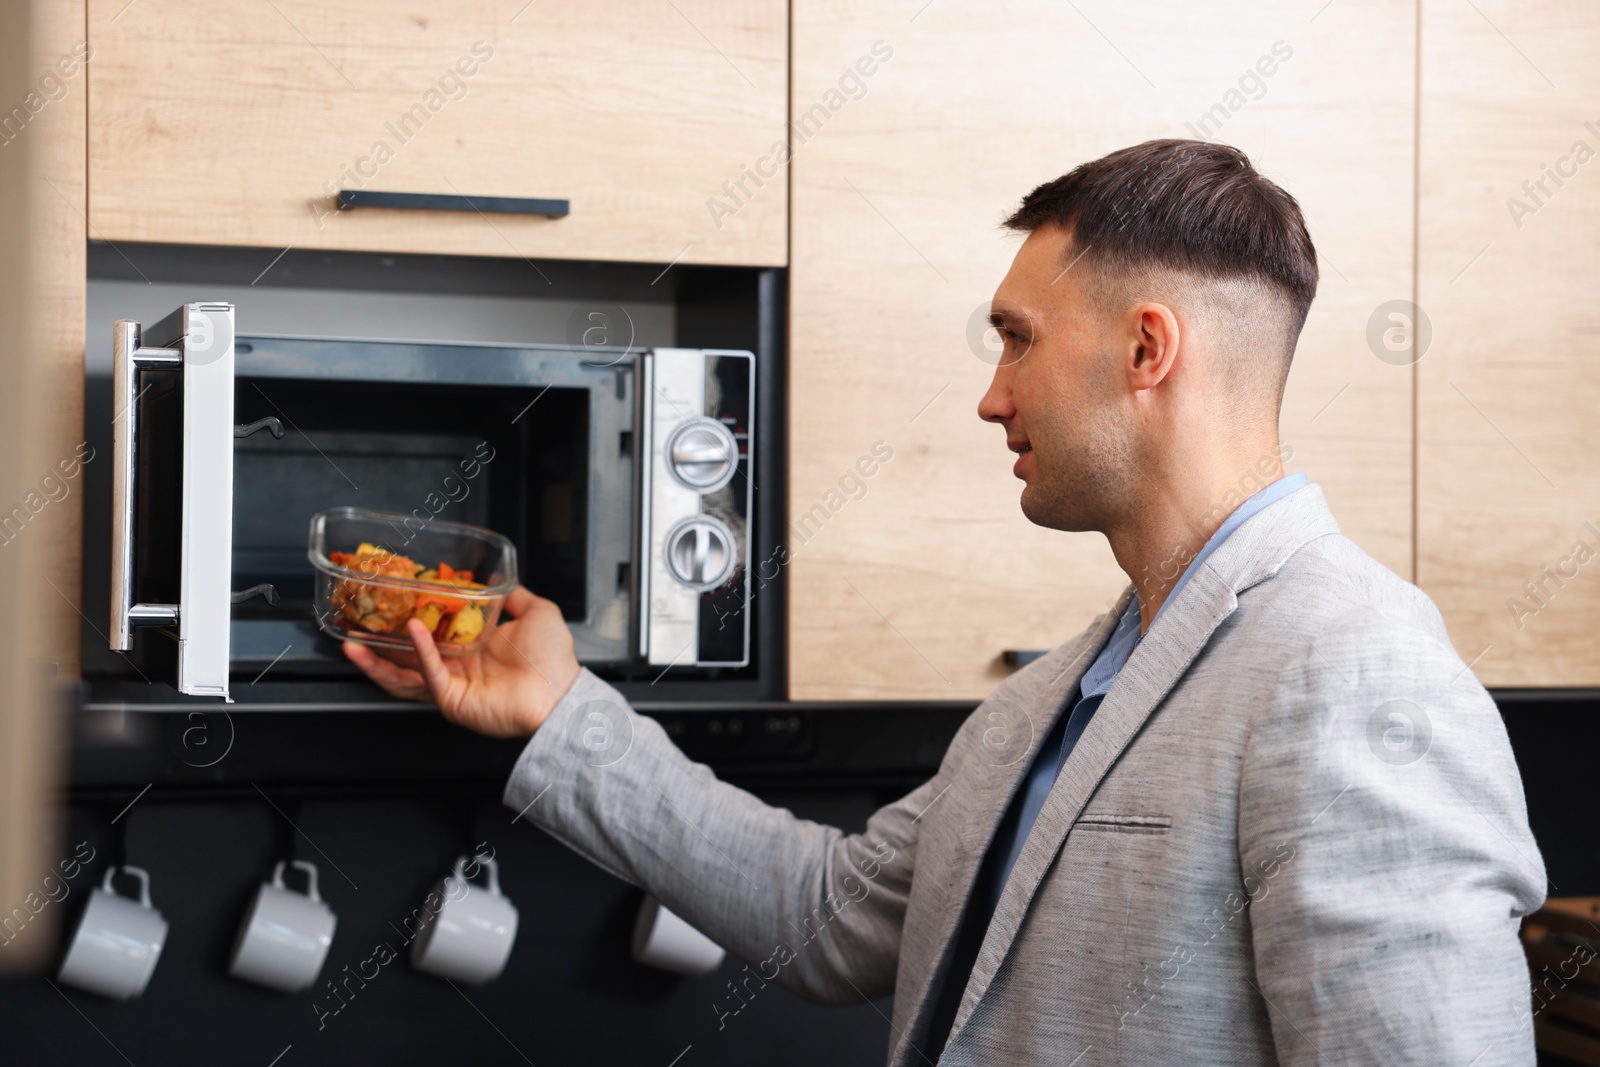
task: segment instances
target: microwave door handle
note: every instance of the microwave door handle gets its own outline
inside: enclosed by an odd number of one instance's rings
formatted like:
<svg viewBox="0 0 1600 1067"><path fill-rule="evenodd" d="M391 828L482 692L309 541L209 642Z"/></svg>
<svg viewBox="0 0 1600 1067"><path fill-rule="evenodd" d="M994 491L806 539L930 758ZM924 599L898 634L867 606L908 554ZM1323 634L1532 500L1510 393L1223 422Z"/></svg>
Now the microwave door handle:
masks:
<svg viewBox="0 0 1600 1067"><path fill-rule="evenodd" d="M110 627L109 646L113 652L132 651L134 625L170 625L177 622L178 610L174 605L136 605L134 598L134 541L138 423L139 375L141 370L180 370L183 356L177 348L142 348L140 322L122 318L113 325L113 400L116 408L113 420L114 450Z"/></svg>
<svg viewBox="0 0 1600 1067"><path fill-rule="evenodd" d="M234 421L234 307L230 303L187 303L148 329L131 320L119 320L114 327L114 455L111 649L131 651L134 626L177 625L178 649L177 689L181 694L229 697ZM137 603L134 577L140 371L162 369L183 373L181 494L179 595L177 605ZM146 348L145 337L156 343Z"/></svg>

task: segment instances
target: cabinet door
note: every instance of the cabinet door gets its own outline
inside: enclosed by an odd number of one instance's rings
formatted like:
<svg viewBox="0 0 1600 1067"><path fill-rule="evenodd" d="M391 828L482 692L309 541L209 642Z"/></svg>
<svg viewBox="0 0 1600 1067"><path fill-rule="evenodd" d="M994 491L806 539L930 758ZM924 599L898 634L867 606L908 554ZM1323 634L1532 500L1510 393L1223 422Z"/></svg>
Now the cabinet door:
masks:
<svg viewBox="0 0 1600 1067"><path fill-rule="evenodd" d="M83 8L81 2L37 0L0 5L0 98L8 109L0 117L0 323L4 323L6 387L0 394L0 632L0 899L7 900L0 971L44 966L59 950L57 927L64 909L32 907L50 887L40 881L65 870L57 803L66 699L58 687L75 681L79 668L81 503L85 464L96 457L82 450L85 289ZM87 606L88 612L103 619L104 605Z"/></svg>
<svg viewBox="0 0 1600 1067"><path fill-rule="evenodd" d="M1375 308L1412 292L1415 6L1383 0L1342 0L1328 8L1262 2L1122 4L1101 0L1056 5L1004 0L959 4L937 1L892 14L843 0L795 0L791 292L791 694L797 698L969 698L984 695L1007 673L1002 650L1052 648L1081 629L1127 585L1100 534L1063 534L1031 526L1022 516L1001 429L979 422L974 409L993 371L967 339L1019 245L997 223L1031 188L1107 151L1151 138L1205 135L1237 144L1301 201L1322 257L1322 285L1297 353L1281 423L1291 470L1304 470L1323 487L1346 533L1401 575L1411 576L1412 369L1377 359L1365 336Z"/></svg>
<svg viewBox="0 0 1600 1067"><path fill-rule="evenodd" d="M1478 0L1475 5L1427 4L1422 65L1419 304L1431 322L1432 344L1419 363L1418 582L1439 603L1457 648L1488 686L1600 686L1600 474L1594 459L1600 451L1600 309L1595 302L1595 273L1600 264L1600 86L1600 13L1590 4L1552 0L1516 3Z"/></svg>
<svg viewBox="0 0 1600 1067"><path fill-rule="evenodd" d="M787 6L780 0L588 0L581 4L472 0L440 6L354 0L332 6L301 0L90 0L90 220L95 238L114 240L641 261L778 265L786 261L786 188L758 172L775 173L772 148L786 136ZM563 219L464 211L334 208L339 189L493 197L568 199L572 213Z"/></svg>

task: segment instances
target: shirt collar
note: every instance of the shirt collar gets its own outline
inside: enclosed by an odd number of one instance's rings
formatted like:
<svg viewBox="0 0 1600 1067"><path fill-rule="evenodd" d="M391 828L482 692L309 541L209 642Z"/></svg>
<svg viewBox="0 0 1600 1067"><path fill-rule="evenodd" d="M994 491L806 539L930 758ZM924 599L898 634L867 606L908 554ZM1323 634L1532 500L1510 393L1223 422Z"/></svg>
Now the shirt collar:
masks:
<svg viewBox="0 0 1600 1067"><path fill-rule="evenodd" d="M1201 564L1243 523L1272 504L1309 484L1306 474L1297 473L1280 479L1256 492L1229 515L1190 562L1158 611L1157 618L1174 600ZM1141 604L1137 593L1130 600L1107 643L1081 679L1081 692L1083 697L1107 693L1143 635L1140 630Z"/></svg>
<svg viewBox="0 0 1600 1067"><path fill-rule="evenodd" d="M1200 566L1243 523L1272 504L1309 484L1307 476L1302 472L1282 478L1259 490L1234 510L1223 522L1188 565L1158 610L1156 618L1172 603ZM1131 604L1137 611L1138 601L1137 594Z"/></svg>

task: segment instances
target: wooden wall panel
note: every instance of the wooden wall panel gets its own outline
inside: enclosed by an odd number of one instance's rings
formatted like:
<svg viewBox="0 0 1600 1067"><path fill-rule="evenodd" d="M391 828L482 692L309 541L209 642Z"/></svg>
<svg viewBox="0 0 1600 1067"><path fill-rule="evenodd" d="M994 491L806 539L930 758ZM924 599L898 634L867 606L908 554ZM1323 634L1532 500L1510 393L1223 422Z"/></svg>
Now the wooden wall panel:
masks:
<svg viewBox="0 0 1600 1067"><path fill-rule="evenodd" d="M997 222L1033 186L1113 149L1155 137L1185 136L1276 43L1293 53L1206 133L1238 145L1302 201L1323 259L1323 281L1292 373L1282 424L1291 462L1323 486L1348 535L1404 576L1411 576L1412 369L1378 360L1365 341L1369 316L1383 302L1412 295L1416 7L1396 2L1161 4L934 3L892 12L837 0L795 0L792 111L796 126L821 103L827 116L797 131L792 177L791 512L796 518L823 504L827 519L792 535L790 694L797 698L965 698L983 695L1006 674L1001 650L1052 647L1079 630L1127 584L1100 535L1066 535L1032 527L1022 516L1001 432L974 414L991 372L965 340L971 315L989 301L1019 242L1000 233ZM878 440L895 452L850 500L838 484ZM877 41L892 55L830 97Z"/></svg>
<svg viewBox="0 0 1600 1067"><path fill-rule="evenodd" d="M1439 603L1457 647L1488 686L1600 686L1600 468L1600 307L1594 298L1600 258L1600 100L1600 9L1582 2L1476 0L1475 4L1427 3L1422 64L1419 303L1431 321L1433 342L1419 364L1418 582Z"/></svg>
<svg viewBox="0 0 1600 1067"><path fill-rule="evenodd" d="M0 5L0 244L0 303L6 388L0 391L0 630L0 906L7 918L0 968L39 964L56 951L61 908L40 908L42 879L60 873L55 810L61 719L55 684L77 677L79 653L81 464L85 291L84 140L85 136L84 9L80 2L43 1ZM14 919L19 906L27 923Z"/></svg>

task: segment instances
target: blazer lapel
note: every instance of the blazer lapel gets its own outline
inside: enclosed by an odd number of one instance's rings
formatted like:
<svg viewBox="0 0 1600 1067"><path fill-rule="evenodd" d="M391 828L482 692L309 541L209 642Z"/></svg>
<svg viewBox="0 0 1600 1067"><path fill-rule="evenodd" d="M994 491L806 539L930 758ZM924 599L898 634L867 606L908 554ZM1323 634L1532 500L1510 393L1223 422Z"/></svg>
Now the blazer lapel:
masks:
<svg viewBox="0 0 1600 1067"><path fill-rule="evenodd" d="M1171 691L1216 629L1237 608L1237 594L1274 574L1305 542L1339 530L1318 486L1310 485L1287 496L1242 524L1200 567L1138 645L1067 760L1032 829L1004 889L969 980L948 1041L952 1045L1010 949L1033 896L1093 791L1163 698ZM1122 602L1134 592L1130 586Z"/></svg>
<svg viewBox="0 0 1600 1067"><path fill-rule="evenodd" d="M1063 647L1048 667L1038 672L1041 681L1027 693L994 696L986 702L986 729L980 740L977 760L987 772L978 778L977 799L960 828L961 854L952 887L959 891L956 902L964 902L975 882L983 858L1013 797L1019 791L1040 749L1059 717L1070 710L1066 701L1109 638L1133 594L1131 585L1083 640ZM991 730L1019 732L1028 739L1025 746L1021 743L987 745ZM949 914L946 933L953 934L957 917Z"/></svg>
<svg viewBox="0 0 1600 1067"><path fill-rule="evenodd" d="M1003 816L1059 715L1066 713L1066 701L1111 634L1133 594L1131 585L1095 626L1042 659L1029 678L1018 678L1026 687L1018 693L1015 686L986 700L978 712L985 716L977 744L969 746L967 764L956 784L968 795L944 801L956 811L955 848L922 854L915 877L921 884L935 886L936 898L929 907L939 925L925 966L900 969L902 982L895 996L910 1006L891 1063L912 1063L924 1044L934 1005L935 979L947 967L954 948L956 932L982 863ZM1012 744L986 744L1003 734L1013 739Z"/></svg>

